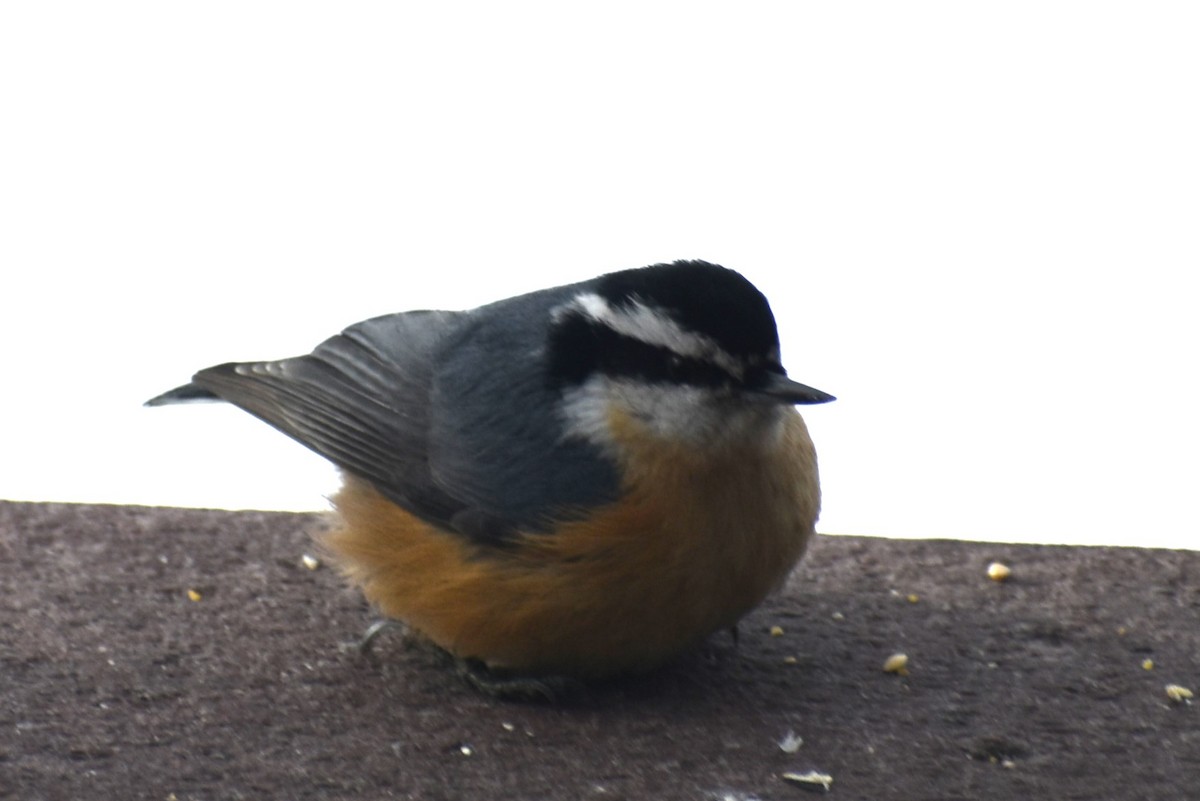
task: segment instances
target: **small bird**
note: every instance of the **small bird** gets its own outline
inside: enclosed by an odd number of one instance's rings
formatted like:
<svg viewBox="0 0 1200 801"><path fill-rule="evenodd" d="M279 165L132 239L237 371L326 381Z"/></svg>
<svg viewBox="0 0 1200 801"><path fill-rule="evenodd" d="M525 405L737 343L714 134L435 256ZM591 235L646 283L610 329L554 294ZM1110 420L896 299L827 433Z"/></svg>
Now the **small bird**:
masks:
<svg viewBox="0 0 1200 801"><path fill-rule="evenodd" d="M775 320L766 297L736 271L702 261L679 261L601 275L595 279L520 295L467 311L415 311L378 317L351 326L304 356L274 361L224 364L200 370L189 383L146 402L152 406L199 399L230 401L332 461L343 473L343 485L332 501L341 522L323 542L347 576L384 615L406 624L456 657L507 675L595 678L654 669L717 630L730 629L787 578L813 534L821 500L815 450L796 405L825 403L833 396L791 380L782 366Z"/></svg>

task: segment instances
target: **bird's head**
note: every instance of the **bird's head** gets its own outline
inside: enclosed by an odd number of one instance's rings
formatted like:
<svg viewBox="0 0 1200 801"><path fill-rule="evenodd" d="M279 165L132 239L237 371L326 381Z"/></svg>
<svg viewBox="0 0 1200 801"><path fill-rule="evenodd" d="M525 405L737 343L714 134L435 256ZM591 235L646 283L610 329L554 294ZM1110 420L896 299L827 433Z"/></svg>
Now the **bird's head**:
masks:
<svg viewBox="0 0 1200 801"><path fill-rule="evenodd" d="M705 447L773 435L790 405L824 403L834 396L790 380L781 363L775 319L765 296L737 272L701 261L681 261L608 274L585 284L575 296L552 312L548 367L551 381L562 392L568 433L607 445L614 412L639 423L650 435Z"/></svg>

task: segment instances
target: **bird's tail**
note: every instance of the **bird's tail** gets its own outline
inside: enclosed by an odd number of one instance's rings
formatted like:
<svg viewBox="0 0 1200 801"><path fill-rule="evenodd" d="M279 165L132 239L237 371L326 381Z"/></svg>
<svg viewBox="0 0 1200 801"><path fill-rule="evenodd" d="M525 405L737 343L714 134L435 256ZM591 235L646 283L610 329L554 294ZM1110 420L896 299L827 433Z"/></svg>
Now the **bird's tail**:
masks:
<svg viewBox="0 0 1200 801"><path fill-rule="evenodd" d="M221 399L218 395L194 383L188 383L163 393L146 401L144 405L149 407L198 401L217 401Z"/></svg>

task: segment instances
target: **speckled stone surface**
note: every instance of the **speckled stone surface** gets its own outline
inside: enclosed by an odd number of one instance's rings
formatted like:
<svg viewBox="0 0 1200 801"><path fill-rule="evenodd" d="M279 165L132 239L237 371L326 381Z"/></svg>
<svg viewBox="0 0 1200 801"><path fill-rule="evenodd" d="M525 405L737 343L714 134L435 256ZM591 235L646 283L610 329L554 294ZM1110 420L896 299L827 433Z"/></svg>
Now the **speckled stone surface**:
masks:
<svg viewBox="0 0 1200 801"><path fill-rule="evenodd" d="M505 702L480 695L463 683L437 654L398 631L385 632L369 655L338 648L374 619L359 597L326 565L310 571L301 561L320 518L311 515L0 502L0 797L18 799L498 799L789 799L810 797L811 790L785 782L781 774L816 770L834 778L828 797L851 799L1196 799L1200 794L1200 703L1172 703L1163 688L1172 683L1200 692L1200 552L1084 548L822 537L783 591L743 621L738 646L725 636L650 677L601 686L559 705ZM896 651L909 655L908 676L884 673L883 660ZM997 558L1013 568L1010 581L990 582L985 568ZM777 745L791 731L803 741L792 754Z"/></svg>

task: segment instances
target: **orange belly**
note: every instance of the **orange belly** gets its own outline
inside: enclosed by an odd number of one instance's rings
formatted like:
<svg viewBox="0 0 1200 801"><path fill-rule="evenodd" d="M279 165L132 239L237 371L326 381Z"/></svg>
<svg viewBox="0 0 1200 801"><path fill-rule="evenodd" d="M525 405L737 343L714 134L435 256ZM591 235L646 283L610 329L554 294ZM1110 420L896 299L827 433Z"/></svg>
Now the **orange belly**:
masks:
<svg viewBox="0 0 1200 801"><path fill-rule="evenodd" d="M643 670L656 666L716 630L732 626L784 580L803 553L818 514L819 496L815 455L801 416L789 410L780 438L768 448L730 450L719 457L699 460L685 448L650 446L627 447L626 492L621 501L601 508L588 520L561 524L550 533L520 535L513 546L502 550L476 545L459 535L429 525L389 502L367 483L349 475L333 501L344 523L324 540L349 577L385 615L400 619L458 657L481 659L490 666L533 672L591 676Z"/></svg>

